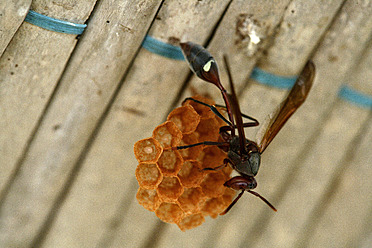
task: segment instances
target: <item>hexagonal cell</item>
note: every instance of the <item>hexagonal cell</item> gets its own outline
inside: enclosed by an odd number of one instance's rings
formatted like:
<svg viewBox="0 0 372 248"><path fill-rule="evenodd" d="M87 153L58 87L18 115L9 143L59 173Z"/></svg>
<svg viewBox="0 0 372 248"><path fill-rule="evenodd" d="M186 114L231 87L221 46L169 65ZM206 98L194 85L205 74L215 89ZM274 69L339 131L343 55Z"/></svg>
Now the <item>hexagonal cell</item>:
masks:
<svg viewBox="0 0 372 248"><path fill-rule="evenodd" d="M186 160L196 160L200 154L203 148L203 146L195 146L190 148L182 149L178 150L185 161ZM183 146L199 143L197 135L195 133L191 133L191 134L184 135L180 143L180 146Z"/></svg>
<svg viewBox="0 0 372 248"><path fill-rule="evenodd" d="M223 160L227 157L226 153L216 146L206 146L203 150L198 159L199 162L201 162L201 165L203 169L206 168L214 168L219 166L223 164Z"/></svg>
<svg viewBox="0 0 372 248"><path fill-rule="evenodd" d="M222 197L222 200L223 198L225 204L225 208L227 208L232 202L235 196L237 191L234 190L230 188L225 187L225 191Z"/></svg>
<svg viewBox="0 0 372 248"><path fill-rule="evenodd" d="M146 209L150 211L154 211L160 206L161 202L157 194L156 190L149 190L141 188L139 188L137 192L136 197L140 205L141 205Z"/></svg>
<svg viewBox="0 0 372 248"><path fill-rule="evenodd" d="M159 185L163 178L163 176L159 170L156 164L154 164L140 163L137 167L135 173L138 182L140 186L141 187L145 189L154 189Z"/></svg>
<svg viewBox="0 0 372 248"><path fill-rule="evenodd" d="M223 185L227 179L225 175L221 172L211 172L205 176L203 181L201 184L202 190L205 195L210 198L214 197L218 197L223 195L225 191L225 186Z"/></svg>
<svg viewBox="0 0 372 248"><path fill-rule="evenodd" d="M225 166L221 171L228 177L230 177L232 171L233 171L232 167L228 165L229 166Z"/></svg>
<svg viewBox="0 0 372 248"><path fill-rule="evenodd" d="M136 142L134 145L134 152L135 156L139 162L150 163L155 163L158 159L162 153L163 149L161 145L158 141L153 138L147 138Z"/></svg>
<svg viewBox="0 0 372 248"><path fill-rule="evenodd" d="M183 231L194 228L201 225L205 220L203 214L199 213L197 214L195 214L189 215L184 218L177 224L179 228Z"/></svg>
<svg viewBox="0 0 372 248"><path fill-rule="evenodd" d="M152 137L156 139L162 145L164 149L166 149L177 146L180 142L182 138L182 133L178 127L177 128L176 124L170 121L166 121L166 122L156 127L153 132L153 136Z"/></svg>
<svg viewBox="0 0 372 248"><path fill-rule="evenodd" d="M199 103L195 102L191 100L188 100L183 103L183 106L189 105L193 107L197 113L201 116L201 119L206 119L211 118L216 115L211 111L211 109L210 108L206 106ZM192 98L202 102L210 105L214 105L215 103L214 101L209 98L204 97L199 95L196 95L192 97Z"/></svg>
<svg viewBox="0 0 372 248"><path fill-rule="evenodd" d="M177 202L178 204L185 213L190 214L198 213L200 210L200 206L201 204L205 199L204 195L200 187L195 187L197 188L186 188L184 189L184 193L179 197Z"/></svg>
<svg viewBox="0 0 372 248"><path fill-rule="evenodd" d="M200 120L199 124L195 132L199 135L198 140L199 138L199 142L208 141L217 141L219 137L219 129L220 125L218 121L214 118L210 118L208 119L204 119Z"/></svg>
<svg viewBox="0 0 372 248"><path fill-rule="evenodd" d="M185 161L179 173L178 172L178 176L183 186L191 188L192 187L194 187L199 186L205 174L204 173L201 169L201 164L197 161Z"/></svg>
<svg viewBox="0 0 372 248"><path fill-rule="evenodd" d="M197 126L198 126L200 119L200 117L193 107L189 106L183 106L173 110L168 116L167 120L170 121L174 122L179 129L180 129L183 134L189 134L195 131Z"/></svg>
<svg viewBox="0 0 372 248"><path fill-rule="evenodd" d="M167 202L176 202L178 198L182 194L184 190L180 183L179 179L176 177L164 177L161 183L158 185L157 192L161 200Z"/></svg>
<svg viewBox="0 0 372 248"><path fill-rule="evenodd" d="M164 176L176 176L177 174L180 170L183 164L183 160L181 154L176 150L164 150L157 163L160 169Z"/></svg>
<svg viewBox="0 0 372 248"><path fill-rule="evenodd" d="M212 198L207 200L203 205L201 211L204 215L208 215L212 217L213 218L215 218L221 213L225 210L225 205L224 201L222 197L218 197L216 198Z"/></svg>
<svg viewBox="0 0 372 248"><path fill-rule="evenodd" d="M167 223L179 223L182 219L185 213L182 210L178 205L173 203L170 203L162 202L159 207L155 212L156 216L163 221Z"/></svg>

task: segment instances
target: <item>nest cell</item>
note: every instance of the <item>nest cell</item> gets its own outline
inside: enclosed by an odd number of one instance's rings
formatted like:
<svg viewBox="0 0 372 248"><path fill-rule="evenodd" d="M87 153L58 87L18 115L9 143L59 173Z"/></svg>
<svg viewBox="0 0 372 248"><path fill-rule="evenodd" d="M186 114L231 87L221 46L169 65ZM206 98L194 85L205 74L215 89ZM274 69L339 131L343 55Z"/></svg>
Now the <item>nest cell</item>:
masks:
<svg viewBox="0 0 372 248"><path fill-rule="evenodd" d="M201 212L202 213L206 216L211 216L212 218L216 218L222 212L223 212L228 205L226 205L224 200L222 196L220 197L208 199L207 202L206 200L202 207Z"/></svg>
<svg viewBox="0 0 372 248"><path fill-rule="evenodd" d="M174 123L170 121L166 121L166 122L158 126L154 129L152 137L156 139L161 144L164 149L166 149L177 146L180 142L182 138L182 133L178 127Z"/></svg>
<svg viewBox="0 0 372 248"><path fill-rule="evenodd" d="M204 214L198 213L196 214L189 215L185 217L177 224L179 228L183 231L194 228L200 225L204 222L205 222L205 219L203 215Z"/></svg>
<svg viewBox="0 0 372 248"><path fill-rule="evenodd" d="M156 190L149 190L141 188L139 188L136 195L137 200L139 203L141 205L146 209L150 211L154 211L160 206L161 202L157 194Z"/></svg>
<svg viewBox="0 0 372 248"><path fill-rule="evenodd" d="M184 190L180 183L179 179L176 177L164 177L161 183L158 185L157 192L161 200L167 202L176 202L178 198L182 194Z"/></svg>
<svg viewBox="0 0 372 248"><path fill-rule="evenodd" d="M201 116L201 119L206 119L214 117L215 115L211 110L210 108L206 106L191 100L188 100L183 103L184 107L185 106L189 105L193 107L196 112ZM198 95L194 96L192 98L202 102L210 105L214 105L215 104L214 101L208 98Z"/></svg>
<svg viewBox="0 0 372 248"><path fill-rule="evenodd" d="M163 221L167 223L178 223L182 220L184 216L184 212L182 210L178 205L173 203L170 203L162 202L159 207L155 212L156 216Z"/></svg>
<svg viewBox="0 0 372 248"><path fill-rule="evenodd" d="M197 187L193 188L186 188L184 189L184 193L179 197L177 203L186 214L194 214L200 212L200 206L201 204L205 199L204 195L200 187Z"/></svg>
<svg viewBox="0 0 372 248"><path fill-rule="evenodd" d="M134 145L134 152L135 156L139 162L148 163L155 163L159 158L163 150L162 146L161 145L158 141L153 138L147 138L136 142Z"/></svg>
<svg viewBox="0 0 372 248"><path fill-rule="evenodd" d="M195 146L185 149L183 149L179 150L180 153L184 160L196 160L199 156L203 148L202 146ZM197 135L194 133L190 133L192 134L184 135L180 143L180 146L184 146L194 144L199 142L198 139Z"/></svg>
<svg viewBox="0 0 372 248"><path fill-rule="evenodd" d="M181 154L176 150L164 150L158 161L158 165L161 171L164 176L176 176L182 167L183 161Z"/></svg>
<svg viewBox="0 0 372 248"><path fill-rule="evenodd" d="M199 124L195 132L199 135L199 142L208 141L217 141L219 137L219 131L220 125L216 118L210 118L208 119L204 119L200 120Z"/></svg>
<svg viewBox="0 0 372 248"><path fill-rule="evenodd" d="M225 175L221 172L211 172L205 176L202 183L201 182L201 187L204 194L205 195L210 198L218 197L223 195L225 191L225 186L223 185L227 179Z"/></svg>
<svg viewBox="0 0 372 248"><path fill-rule="evenodd" d="M223 201L224 199L224 203L226 206L230 205L233 200L234 196L236 195L236 191L230 188L225 187L225 191L222 197Z"/></svg>
<svg viewBox="0 0 372 248"><path fill-rule="evenodd" d="M194 187L199 186L205 174L204 173L201 169L201 164L197 161L185 161L182 167L182 168L178 174L178 176L183 186L188 187Z"/></svg>
<svg viewBox="0 0 372 248"><path fill-rule="evenodd" d="M230 178L231 172L234 170L230 167L232 166L226 166L221 170L225 175L226 176L229 178Z"/></svg>
<svg viewBox="0 0 372 248"><path fill-rule="evenodd" d="M167 120L172 122L176 124L177 127L181 130L182 134L189 134L195 131L200 121L200 117L196 111L190 106L183 106L173 110L168 116Z"/></svg>
<svg viewBox="0 0 372 248"><path fill-rule="evenodd" d="M215 146L206 146L203 150L198 159L198 161L200 161L203 169L206 168L214 168L219 166L223 164L223 161L226 157L226 153L222 151L219 147Z"/></svg>
<svg viewBox="0 0 372 248"><path fill-rule="evenodd" d="M217 171L205 171L204 168L213 168L222 165L227 153L216 146L201 145L179 150L172 150L177 146L185 146L204 141L220 141L219 128L226 124L212 112L210 108L194 101L188 100L180 107L173 110L168 116L167 121L154 129L152 137L138 141L134 146L134 152L139 163L135 173L140 187L136 195L139 204L149 211L154 211L158 218L167 223L176 223L182 231L194 228L202 224L205 220L205 215L215 218L230 205L236 192L223 186L224 182L229 178L232 168L227 166ZM212 100L200 96L195 96L192 98L211 105L215 104ZM224 111L219 108L220 114Z"/></svg>
<svg viewBox="0 0 372 248"><path fill-rule="evenodd" d="M140 186L141 187L145 189L154 189L159 185L163 178L163 177L158 168L156 164L141 163L137 166L135 174L138 182Z"/></svg>

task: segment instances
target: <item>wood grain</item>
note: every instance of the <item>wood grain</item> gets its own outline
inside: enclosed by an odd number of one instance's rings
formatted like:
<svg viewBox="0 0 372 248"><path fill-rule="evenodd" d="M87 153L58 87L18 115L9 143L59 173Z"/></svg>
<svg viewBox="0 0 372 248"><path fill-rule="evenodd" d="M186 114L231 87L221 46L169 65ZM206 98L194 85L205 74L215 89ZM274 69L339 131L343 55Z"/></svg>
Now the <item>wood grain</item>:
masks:
<svg viewBox="0 0 372 248"><path fill-rule="evenodd" d="M31 2L17 0L5 5L0 3L0 13L6 13L5 19L0 15L0 26L5 25L10 31L0 43L0 48L6 48L0 60L0 238L0 247L368 247L371 237L371 152L371 111L339 98L339 91L343 84L371 96L372 58L372 1L314 1L299 0L261 1L228 0L180 1L176 0L156 1L52 1L34 0L30 9L51 17L88 24L87 31L80 37L52 32L21 21L22 16L9 20L8 13L16 13L17 7ZM249 195L243 196L227 215L208 220L201 226L183 233L177 226L161 222L156 216L139 205L135 197L138 186L134 171L138 163L133 154L133 145L137 140L151 136L153 129L164 120L176 103L195 93L208 94L222 104L221 94L217 88L192 76L186 63L165 58L140 48L143 38L147 33L157 39L177 46L178 39L206 45L219 64L222 83L227 87L227 79L221 55L228 54L242 112L263 121L286 96L287 91L263 85L248 78L255 65L274 74L292 76L297 74L310 57L317 67L315 82L307 100L283 128L264 153L257 179L257 191L268 199L279 210L275 213L258 199ZM254 139L258 128L245 128L247 138Z"/></svg>
<svg viewBox="0 0 372 248"><path fill-rule="evenodd" d="M0 2L0 58L4 51L13 37L16 32L21 25L28 12L28 10L31 4L31 0L20 0L8 2L4 1Z"/></svg>
<svg viewBox="0 0 372 248"><path fill-rule="evenodd" d="M77 40L75 35L71 35L49 31L25 22L20 27L0 59L0 111L2 117L0 120L0 148L2 152L2 157L0 164L2 171L0 178L0 187L1 191L5 190L6 184L10 182L18 169L25 152L46 106L57 84L73 50L76 44ZM48 1L43 10L38 8L38 1L34 1L31 8L36 11L58 18L59 15L67 19L79 20L80 23L84 23L95 5L93 1L78 1L70 8L65 8L58 6L54 9L55 4ZM78 10L72 11L75 7Z"/></svg>
<svg viewBox="0 0 372 248"><path fill-rule="evenodd" d="M269 148L274 150L268 150L272 166L268 172L270 184L274 185L274 204L278 204L278 215L272 218L264 217L264 212L256 219L256 225L250 228L260 233L259 241L256 245L260 247L263 243L280 246L292 245L305 222L330 178L330 173L337 162L341 160L348 144L356 134L356 128L367 119L367 113L362 114L349 111L343 113L339 111L333 112L332 108L336 107L338 92L346 77L350 75L354 64L358 62L371 36L371 19L368 14L370 10L351 2L346 2L321 44L314 57L318 72L313 90L303 107L293 117L292 121L273 142ZM337 139L333 136L327 138L324 131L327 126L330 131L337 126L334 133L338 133ZM303 145L295 144L291 135L304 141ZM278 230L279 225L282 231L275 235L273 230ZM351 27L357 24L360 28L356 31ZM345 119L350 120L350 127L345 123ZM309 114L315 108L316 112ZM276 152L274 157L270 152ZM260 222L259 218L264 218Z"/></svg>
<svg viewBox="0 0 372 248"><path fill-rule="evenodd" d="M85 160L82 165L82 170L78 177L69 197L62 209L45 243L45 247L55 247L62 243L67 244L72 247L76 244L87 244L100 247L119 246L126 244L136 247L141 246L146 236L151 234L159 221L155 214L147 211L138 204L135 195L138 187L134 174L135 169L138 164L133 154L133 145L137 140L151 136L153 129L164 120L170 107L189 72L187 65L181 61L176 61L153 54L142 48L134 62L112 106L109 111ZM207 38L227 2L223 4L212 1L199 3L198 1L171 1L164 3L149 32L151 36L167 41L170 37L180 37L198 23L209 22L211 26L202 26L192 32L192 38L202 42ZM70 224L68 230L64 227L72 219L80 220ZM209 12L210 8L214 8L214 12ZM203 16L196 9L203 11ZM141 238L136 234L141 233ZM137 110L132 112L128 109ZM77 206L82 206L77 210Z"/></svg>
<svg viewBox="0 0 372 248"><path fill-rule="evenodd" d="M20 168L1 206L1 242L7 246L17 246L36 245L41 242L52 219L59 201L63 198L69 186L69 179L77 169L76 165L81 153L109 102L122 77L135 54L156 12L159 2L105 1L100 1L96 8L104 11L97 11L95 15L90 18L89 26L82 38L62 77L57 90L43 118L36 134ZM61 49L55 47L54 51L59 54L63 54ZM35 89L43 89L39 84Z"/></svg>
<svg viewBox="0 0 372 248"><path fill-rule="evenodd" d="M341 145L346 147L342 155L337 155L337 159L333 160L333 153L328 155L331 157L332 165L325 165L332 170L328 173L330 178L326 181L327 185L324 187L323 192L304 225L296 243L297 247L315 247L326 246L331 243L333 247L359 247L360 235L364 233L371 235L371 220L368 216L372 207L371 201L372 185L369 179L372 175L372 171L369 167L372 160L372 154L370 151L372 144L371 134L372 130L372 112L366 108L362 108L347 101L340 99L335 108L338 117L332 117L329 121L332 125L332 130L324 133L329 133L334 135L324 135L325 141L334 147L328 150L338 150ZM360 62L354 65L354 69L348 78L353 88L363 89L364 92L372 92L372 83L368 82L367 78L372 72L372 44L368 45ZM354 129L357 133L350 141L345 138L350 132L354 132ZM334 127L338 125L343 127L341 131Z"/></svg>

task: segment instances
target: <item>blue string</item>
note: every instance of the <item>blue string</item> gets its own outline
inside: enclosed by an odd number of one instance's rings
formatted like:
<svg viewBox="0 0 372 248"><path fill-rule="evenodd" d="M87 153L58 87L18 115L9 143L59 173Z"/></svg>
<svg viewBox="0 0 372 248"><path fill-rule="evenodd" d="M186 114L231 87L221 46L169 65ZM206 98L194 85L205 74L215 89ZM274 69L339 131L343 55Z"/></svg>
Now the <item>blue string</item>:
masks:
<svg viewBox="0 0 372 248"><path fill-rule="evenodd" d="M342 86L339 92L339 97L342 99L352 103L358 106L372 109L372 96L365 94L359 92L346 85Z"/></svg>
<svg viewBox="0 0 372 248"><path fill-rule="evenodd" d="M151 52L159 55L165 57L177 60L184 60L184 56L180 47L171 45L158 40L148 35L147 35L142 43L142 47ZM298 77L283 77L268 73L256 67L252 70L251 78L255 80L259 83L282 89L290 89L294 84L297 78Z"/></svg>
<svg viewBox="0 0 372 248"><path fill-rule="evenodd" d="M25 21L45 29L62 33L72 34L79 35L83 33L87 25L85 24L78 24L53 18L46 16L31 10L30 9L25 19Z"/></svg>
<svg viewBox="0 0 372 248"><path fill-rule="evenodd" d="M255 67L252 71L250 78L254 80L259 83L282 89L289 89L293 86L297 79L297 76L286 77L282 76L275 75L265 71L257 67ZM161 56L177 60L184 60L184 56L180 47L171 45L158 40L148 35L147 35L142 43L142 47L153 53L157 54ZM350 102L363 107L372 108L372 97L358 92L354 90L347 86L343 86L339 92L339 97Z"/></svg>
<svg viewBox="0 0 372 248"><path fill-rule="evenodd" d="M289 89L293 86L297 79L297 76L286 77L282 76L275 75L265 71L257 67L255 67L252 72L250 76L250 78L262 84L282 89Z"/></svg>
<svg viewBox="0 0 372 248"><path fill-rule="evenodd" d="M178 60L184 60L184 57L182 51L180 47L171 45L172 44L165 43L154 38L148 35L147 34L144 40L143 39L142 47L151 52L167 58Z"/></svg>

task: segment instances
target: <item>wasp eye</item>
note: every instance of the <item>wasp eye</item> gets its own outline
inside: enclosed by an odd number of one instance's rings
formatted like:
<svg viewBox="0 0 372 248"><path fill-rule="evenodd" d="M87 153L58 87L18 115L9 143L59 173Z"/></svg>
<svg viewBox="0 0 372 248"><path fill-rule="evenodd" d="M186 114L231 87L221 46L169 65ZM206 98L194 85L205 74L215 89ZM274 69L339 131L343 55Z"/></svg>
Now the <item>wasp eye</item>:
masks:
<svg viewBox="0 0 372 248"><path fill-rule="evenodd" d="M260 166L260 154L257 152L254 152L250 153L249 163L251 168L251 170L254 176L257 174Z"/></svg>

